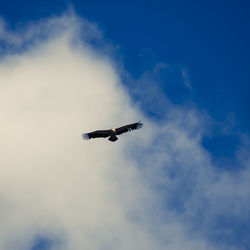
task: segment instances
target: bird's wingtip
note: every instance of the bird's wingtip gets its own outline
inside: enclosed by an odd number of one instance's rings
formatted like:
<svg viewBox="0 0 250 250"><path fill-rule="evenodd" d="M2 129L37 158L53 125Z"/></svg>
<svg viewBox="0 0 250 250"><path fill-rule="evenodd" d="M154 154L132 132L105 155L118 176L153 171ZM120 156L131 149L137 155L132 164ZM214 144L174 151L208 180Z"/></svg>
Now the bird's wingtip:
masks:
<svg viewBox="0 0 250 250"><path fill-rule="evenodd" d="M137 129L138 129L143 127L143 123L140 121L138 121L137 124Z"/></svg>
<svg viewBox="0 0 250 250"><path fill-rule="evenodd" d="M85 140L89 140L90 139L88 135L89 134L84 133L83 135L82 133L82 138Z"/></svg>

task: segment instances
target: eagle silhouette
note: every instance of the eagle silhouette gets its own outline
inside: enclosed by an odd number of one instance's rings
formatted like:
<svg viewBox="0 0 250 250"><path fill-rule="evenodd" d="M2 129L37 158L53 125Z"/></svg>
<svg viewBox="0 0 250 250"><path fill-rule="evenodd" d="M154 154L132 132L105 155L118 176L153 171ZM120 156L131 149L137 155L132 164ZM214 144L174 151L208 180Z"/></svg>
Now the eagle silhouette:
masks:
<svg viewBox="0 0 250 250"><path fill-rule="evenodd" d="M143 127L143 123L140 122L142 121L138 121L138 122L126 125L118 128L114 128L107 130L99 130L88 133L86 133L82 134L82 138L85 140L88 140L94 138L105 138L109 137L108 140L112 141L110 142L114 142L119 139L118 138L117 136L130 131L139 129Z"/></svg>

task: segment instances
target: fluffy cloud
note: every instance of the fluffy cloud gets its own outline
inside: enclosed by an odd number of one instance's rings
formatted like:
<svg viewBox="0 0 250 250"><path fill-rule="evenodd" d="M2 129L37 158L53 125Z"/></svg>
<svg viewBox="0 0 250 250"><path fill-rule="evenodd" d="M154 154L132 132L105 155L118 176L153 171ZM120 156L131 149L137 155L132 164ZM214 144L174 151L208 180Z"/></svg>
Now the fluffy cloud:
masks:
<svg viewBox="0 0 250 250"><path fill-rule="evenodd" d="M165 120L158 124L147 119L127 93L121 83L115 63L109 55L107 47L97 48L90 45L93 39L101 41L101 34L96 25L80 18L71 13L43 20L15 32L10 32L2 23L0 31L1 40L7 45L0 63L0 114L1 118L0 141L0 207L1 219L0 232L1 236L0 249L32 249L36 241L43 238L51 243L51 249L144 249L234 249L235 242L222 241L218 247L214 242L217 236L223 235L224 228L216 224L222 215L234 218L238 224L248 219L249 195L249 174L247 155L242 161L245 168L236 175L229 172L221 173L212 165L210 155L201 147L201 139L204 127L203 116L195 109L186 109L173 107L168 103L170 110ZM132 134L123 135L115 144L105 140L95 140L86 142L81 139L81 133L101 128L108 128L139 120L145 123L144 129ZM226 228L229 235L236 237L233 224Z"/></svg>

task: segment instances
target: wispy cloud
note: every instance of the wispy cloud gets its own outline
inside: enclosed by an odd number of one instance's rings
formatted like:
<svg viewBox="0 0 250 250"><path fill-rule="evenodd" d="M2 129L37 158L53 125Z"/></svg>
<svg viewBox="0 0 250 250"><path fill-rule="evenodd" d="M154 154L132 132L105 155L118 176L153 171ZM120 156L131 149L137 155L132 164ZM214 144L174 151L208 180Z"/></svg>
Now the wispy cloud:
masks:
<svg viewBox="0 0 250 250"><path fill-rule="evenodd" d="M201 139L207 122L201 112L194 108L183 108L172 105L160 90L156 90L169 105L169 111L159 124L146 118L125 90L121 82L112 58L91 46L91 39L102 39L101 34L96 25L80 18L72 12L61 16L46 19L11 33L5 26L1 27L1 39L11 46L16 47L14 51L7 50L0 62L0 114L1 118L0 141L0 187L1 219L0 232L1 236L0 249L31 249L37 237L48 238L54 249L185 249L247 249L249 242L245 231L241 234L243 241L237 241L238 236L235 228L249 219L249 160L248 153L241 150L238 155L242 154L241 163L245 167L237 172L220 172L211 162L210 156L201 145ZM123 137L113 144L105 140L83 142L80 134L93 129L107 128L138 120L142 119L145 124L145 129ZM229 225L222 224L225 218L231 218Z"/></svg>

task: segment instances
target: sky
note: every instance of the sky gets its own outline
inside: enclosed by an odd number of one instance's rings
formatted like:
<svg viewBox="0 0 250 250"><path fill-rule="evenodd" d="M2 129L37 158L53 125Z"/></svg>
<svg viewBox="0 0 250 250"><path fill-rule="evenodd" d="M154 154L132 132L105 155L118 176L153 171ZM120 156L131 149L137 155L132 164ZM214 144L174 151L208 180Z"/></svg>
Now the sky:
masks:
<svg viewBox="0 0 250 250"><path fill-rule="evenodd" d="M250 55L249 13L250 5L247 1L146 1L134 3L130 1L83 1L28 1L24 3L19 1L9 1L0 5L0 114L1 118L0 135L0 147L2 154L0 161L0 195L1 235L0 250L52 250L91 249L96 250L151 249L250 250L250 155L249 151L250 141L249 59ZM120 136L115 144L105 140L82 141L81 134L93 130L115 127L140 120L144 123L143 129Z"/></svg>

